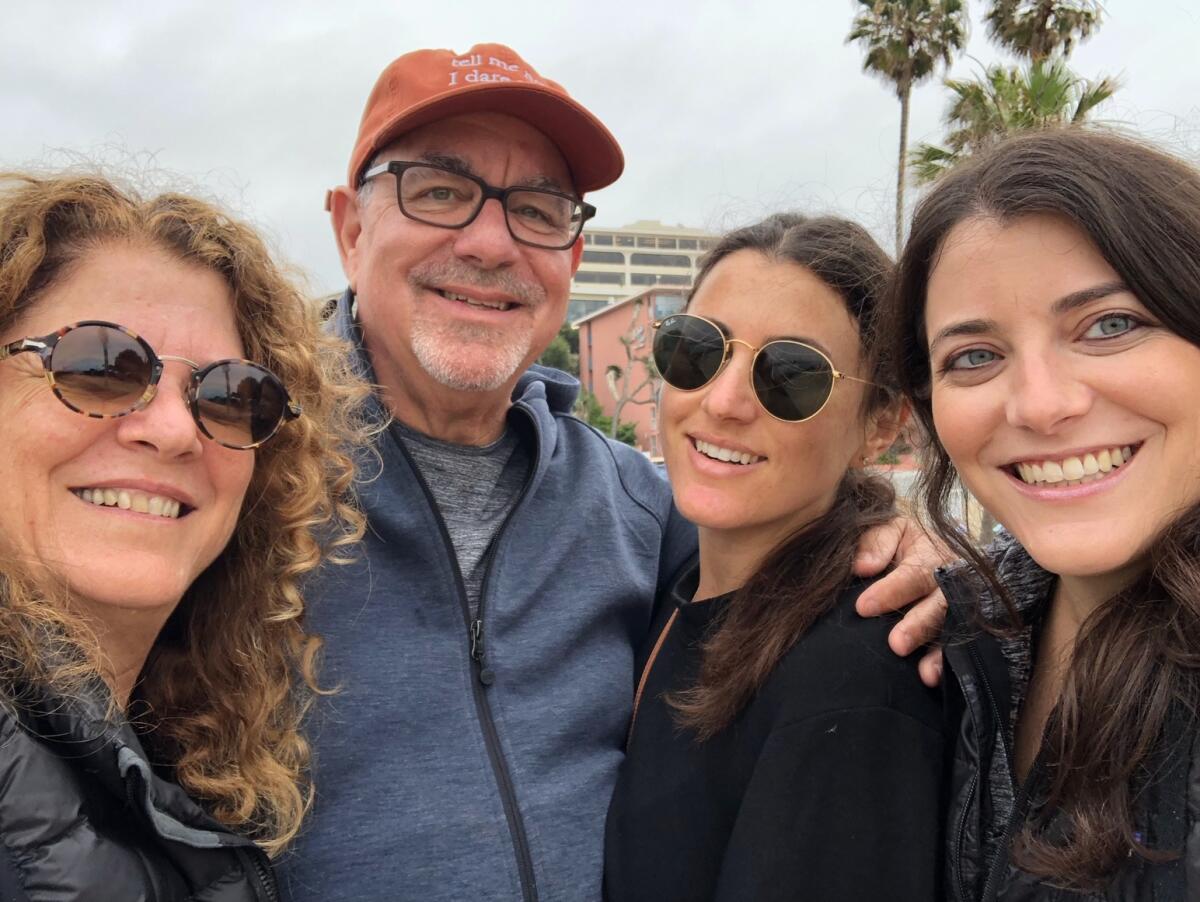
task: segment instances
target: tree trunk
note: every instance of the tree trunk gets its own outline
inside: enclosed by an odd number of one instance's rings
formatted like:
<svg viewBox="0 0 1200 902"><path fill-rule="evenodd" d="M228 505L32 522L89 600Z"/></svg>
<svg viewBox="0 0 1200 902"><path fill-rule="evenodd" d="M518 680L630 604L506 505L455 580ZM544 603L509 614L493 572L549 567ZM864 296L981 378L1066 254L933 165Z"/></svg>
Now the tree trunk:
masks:
<svg viewBox="0 0 1200 902"><path fill-rule="evenodd" d="M907 165L907 138L911 84L904 84L900 92L901 113L896 198L895 225L895 254L898 259L903 247L904 223L904 203L905 177Z"/></svg>

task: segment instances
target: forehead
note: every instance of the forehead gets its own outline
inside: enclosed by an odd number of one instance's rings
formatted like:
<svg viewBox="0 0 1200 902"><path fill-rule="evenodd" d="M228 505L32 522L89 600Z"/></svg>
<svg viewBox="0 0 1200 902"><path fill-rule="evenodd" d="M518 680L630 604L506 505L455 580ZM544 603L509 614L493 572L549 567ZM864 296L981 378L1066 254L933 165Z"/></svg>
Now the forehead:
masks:
<svg viewBox="0 0 1200 902"><path fill-rule="evenodd" d="M160 353L175 353L167 345L207 351L201 357L241 356L232 292L222 277L210 269L184 262L157 248L122 244L100 246L82 257L27 309L14 328L22 334L47 334L73 322L84 320L102 320L123 325L146 338Z"/></svg>
<svg viewBox="0 0 1200 902"><path fill-rule="evenodd" d="M1046 308L1057 299L1101 281L1112 281L1118 276L1088 236L1068 218L1052 214L1032 214L1007 222L977 217L960 222L947 234L935 259L929 278L926 317L929 322L968 312L967 308L986 304L991 308L1035 305Z"/></svg>
<svg viewBox="0 0 1200 902"><path fill-rule="evenodd" d="M506 179L505 184L534 180L554 183L567 191L575 189L569 168L558 148L542 133L524 121L508 115L493 113L476 113L450 117L418 128L401 136L387 145L376 157L385 160L418 160L431 156L458 157L475 173L489 179Z"/></svg>
<svg viewBox="0 0 1200 902"><path fill-rule="evenodd" d="M730 330L733 336L755 344L778 338L795 338L814 341L843 362L857 354L860 342L857 324L840 295L810 270L793 262L773 259L753 250L740 250L725 258L712 269L688 306L688 312L718 320Z"/></svg>

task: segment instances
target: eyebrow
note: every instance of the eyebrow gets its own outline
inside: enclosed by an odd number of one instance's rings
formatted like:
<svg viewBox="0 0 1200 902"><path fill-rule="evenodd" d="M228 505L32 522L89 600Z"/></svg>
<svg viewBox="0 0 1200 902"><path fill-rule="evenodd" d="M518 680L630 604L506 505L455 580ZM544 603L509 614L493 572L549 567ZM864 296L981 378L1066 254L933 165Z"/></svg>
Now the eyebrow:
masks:
<svg viewBox="0 0 1200 902"><path fill-rule="evenodd" d="M833 354L818 340L809 336L787 335L772 335L765 338L760 348L772 342L779 341L791 341L811 346L822 352L828 359L833 360ZM720 320L712 319L711 321L721 329L726 339L736 338L728 326ZM741 338L736 340L743 341Z"/></svg>
<svg viewBox="0 0 1200 902"><path fill-rule="evenodd" d="M1077 309L1092 302L1112 295L1129 291L1128 287L1120 280L1103 283L1065 295L1054 302L1050 309L1052 315L1059 316ZM945 339L962 336L985 334L998 328L996 321L987 319L973 319L952 324L940 330L929 343L930 354Z"/></svg>
<svg viewBox="0 0 1200 902"><path fill-rule="evenodd" d="M481 178L468 161L458 155L435 151L420 154L416 161L428 163L432 165L440 166L460 174ZM536 175L505 187L524 187L551 190L566 194L572 194L558 180L546 175Z"/></svg>

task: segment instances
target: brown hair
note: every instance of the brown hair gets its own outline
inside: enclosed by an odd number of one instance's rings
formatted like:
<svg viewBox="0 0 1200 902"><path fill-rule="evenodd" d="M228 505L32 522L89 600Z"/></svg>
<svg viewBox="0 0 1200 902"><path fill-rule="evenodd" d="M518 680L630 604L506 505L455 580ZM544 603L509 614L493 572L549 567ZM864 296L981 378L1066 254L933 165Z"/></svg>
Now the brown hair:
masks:
<svg viewBox="0 0 1200 902"><path fill-rule="evenodd" d="M818 618L831 608L852 578L851 566L857 542L864 529L888 521L894 514L894 493L889 481L853 468L844 476L829 511L788 538L767 555L755 574L736 594L702 647L700 671L695 685L669 697L680 722L706 740L728 726L762 686L776 665ZM866 377L874 384L865 395L864 412L873 413L888 407L897 396L885 386L874 340L876 307L888 287L892 261L864 229L850 222L832 217L810 218L797 214L776 214L758 223L726 234L705 258L691 295L723 259L738 251L751 250L777 261L793 263L806 268L839 294L858 324Z"/></svg>
<svg viewBox="0 0 1200 902"><path fill-rule="evenodd" d="M1085 233L1127 286L1167 329L1200 346L1200 174L1189 165L1134 140L1097 130L1075 127L1015 137L951 170L917 208L909 241L900 260L888 330L897 342L897 379L929 437L929 454L921 488L936 531L985 578L1017 622L1015 611L987 560L962 536L946 509L957 474L934 429L930 391L930 365L924 319L928 280L946 236L957 224L980 216L1005 224L1034 213L1064 216ZM1150 546L1148 567L1141 581L1104 603L1085 622L1077 637L1059 700L1045 727L1043 757L1049 782L1046 815L1061 814L1067 822L1062 838L1047 838L1039 821L1026 824L1015 842L1014 860L1029 872L1061 884L1088 888L1100 885L1121 864L1130 848L1155 861L1163 856L1144 847L1133 830L1137 794L1152 769L1169 711L1177 705L1194 710L1200 694L1200 505L1171 522Z"/></svg>
<svg viewBox="0 0 1200 902"><path fill-rule="evenodd" d="M14 326L39 297L88 255L116 242L148 247L219 274L229 287L245 356L276 372L305 413L255 452L254 471L237 526L227 547L186 592L149 654L135 691L144 741L153 754L171 766L178 782L222 822L256 839L274 855L295 835L312 796L307 776L309 750L299 726L316 684L317 639L304 632L301 581L326 558L362 535L363 519L350 502L353 470L349 455L364 433L351 419L367 389L350 375L343 346L320 331L315 310L279 268L255 232L208 203L175 193L146 199L98 175L39 176L0 173L0 333ZM62 587L40 585L20 564L0 561L0 676L11 685L41 683L67 695L85 693L102 670L102 652L87 625L62 602Z"/></svg>

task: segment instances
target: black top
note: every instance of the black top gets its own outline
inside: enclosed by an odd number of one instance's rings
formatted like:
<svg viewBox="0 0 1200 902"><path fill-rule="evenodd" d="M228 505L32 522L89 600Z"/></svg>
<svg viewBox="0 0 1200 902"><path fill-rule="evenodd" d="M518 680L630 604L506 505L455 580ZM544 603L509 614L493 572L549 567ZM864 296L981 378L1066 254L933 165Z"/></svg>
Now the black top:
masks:
<svg viewBox="0 0 1200 902"><path fill-rule="evenodd" d="M904 660L890 652L886 636L896 617L859 618L854 602L868 583L856 580L784 657L760 691L731 726L704 744L679 726L663 695L693 684L699 667L699 642L731 596L691 603L699 575L695 569L682 577L663 606L636 706L627 757L621 769L606 827L605 894L609 902L705 900L736 902L802 899L808 902L887 899L896 902L940 899L939 887L944 736L939 694L920 683L914 659Z"/></svg>

